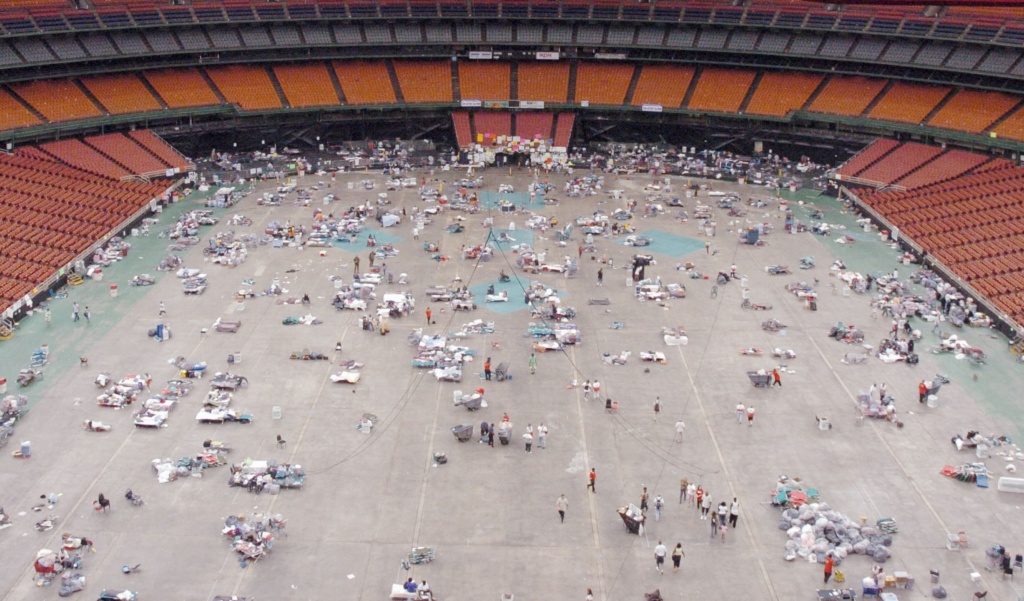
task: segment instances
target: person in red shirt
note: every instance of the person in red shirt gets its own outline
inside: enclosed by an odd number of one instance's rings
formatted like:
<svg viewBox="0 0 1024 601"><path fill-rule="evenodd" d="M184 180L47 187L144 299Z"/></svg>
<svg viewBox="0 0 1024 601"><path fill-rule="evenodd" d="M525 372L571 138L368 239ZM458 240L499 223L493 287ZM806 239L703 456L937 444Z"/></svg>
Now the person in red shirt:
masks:
<svg viewBox="0 0 1024 601"><path fill-rule="evenodd" d="M485 361L484 366L484 374L485 380L491 380L492 373L491 368L491 361L489 356Z"/></svg>
<svg viewBox="0 0 1024 601"><path fill-rule="evenodd" d="M596 468L591 468L589 475L589 481L588 488L594 493L596 493L596 489L595 485L596 481Z"/></svg>
<svg viewBox="0 0 1024 601"><path fill-rule="evenodd" d="M928 389L927 388L924 381L921 381L919 385L919 403L924 403L925 401Z"/></svg>
<svg viewBox="0 0 1024 601"><path fill-rule="evenodd" d="M827 585L833 573L834 563L831 553L826 558L824 565L824 583Z"/></svg>

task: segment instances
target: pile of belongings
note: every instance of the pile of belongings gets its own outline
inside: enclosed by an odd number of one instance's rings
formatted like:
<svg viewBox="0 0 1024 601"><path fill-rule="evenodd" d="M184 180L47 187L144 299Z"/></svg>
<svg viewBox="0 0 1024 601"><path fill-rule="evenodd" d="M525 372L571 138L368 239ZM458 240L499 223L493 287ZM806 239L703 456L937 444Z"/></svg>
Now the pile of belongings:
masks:
<svg viewBox="0 0 1024 601"><path fill-rule="evenodd" d="M940 473L945 476L957 479L963 482L975 482L979 488L988 488L988 479L991 475L984 463L969 463L956 466L945 465Z"/></svg>
<svg viewBox="0 0 1024 601"><path fill-rule="evenodd" d="M853 325L844 326L841 322L831 328L828 336L838 341L850 344L858 344L863 343L864 338L864 334Z"/></svg>
<svg viewBox="0 0 1024 601"><path fill-rule="evenodd" d="M275 461L255 461L248 459L241 464L235 464L231 466L231 475L228 482L230 487L244 487L250 492L268 492L275 495L282 489L300 489L303 485L306 473L300 465L279 464Z"/></svg>
<svg viewBox="0 0 1024 601"><path fill-rule="evenodd" d="M0 402L0 424L9 426L13 424L24 415L28 402L28 398L23 395L6 395Z"/></svg>
<svg viewBox="0 0 1024 601"><path fill-rule="evenodd" d="M805 488L803 483L800 478L790 478L782 474L779 478L776 485L776 490L770 503L774 506L792 508L798 508L810 501L818 501L818 490L814 488Z"/></svg>
<svg viewBox="0 0 1024 601"><path fill-rule="evenodd" d="M861 554L870 556L876 563L883 563L890 558L891 554L888 548L892 543L893 538L891 532L893 524L886 522L885 527L877 525L862 525L834 510L825 502L815 502L785 509L779 521L779 528L787 533L788 539L785 544L785 561L794 561L798 556L812 563L824 563L828 554L832 556L837 565L850 554Z"/></svg>
<svg viewBox="0 0 1024 601"><path fill-rule="evenodd" d="M323 322L311 314L306 315L301 317L291 316L286 317L282 322L283 325L321 325Z"/></svg>
<svg viewBox="0 0 1024 601"><path fill-rule="evenodd" d="M126 376L110 387L97 397L97 401L100 406L107 407L111 407L119 409L137 400L138 394L142 391L148 389L152 379L147 374L142 376L132 375Z"/></svg>
<svg viewBox="0 0 1024 601"><path fill-rule="evenodd" d="M661 333L664 341L667 346L685 346L688 342L688 337L683 326L673 327L663 327Z"/></svg>
<svg viewBox="0 0 1024 601"><path fill-rule="evenodd" d="M159 271L171 271L177 269L182 264L182 260L180 256L172 254L168 254L158 265L156 269Z"/></svg>
<svg viewBox="0 0 1024 601"><path fill-rule="evenodd" d="M388 293L383 295L382 301L378 304L377 311L379 316L386 316L394 318L398 318L407 315L415 309L415 300L410 292L403 293Z"/></svg>
<svg viewBox="0 0 1024 601"><path fill-rule="evenodd" d="M216 235L209 240L209 245L204 254L207 255L212 263L233 267L239 265L246 260L248 251L245 243L239 240L234 240L234 235L231 231L224 233L220 233Z"/></svg>
<svg viewBox="0 0 1024 601"><path fill-rule="evenodd" d="M221 533L232 539L232 549L242 557L242 561L259 559L271 551L274 539L273 533L282 530L285 521L281 515L276 514L270 516L256 515L253 520L249 521L243 516L228 516L225 520L225 526Z"/></svg>
<svg viewBox="0 0 1024 601"><path fill-rule="evenodd" d="M151 464L153 470L158 479L158 483L167 483L176 480L180 476L186 477L190 475L191 470L187 469L180 469L170 458L165 459L154 459Z"/></svg>
<svg viewBox="0 0 1024 601"><path fill-rule="evenodd" d="M909 347L908 343L905 339L897 340L886 338L881 341L879 345L877 355L879 359L886 363L905 362L909 364L916 364L920 361L917 353L909 352Z"/></svg>
<svg viewBox="0 0 1024 601"><path fill-rule="evenodd" d="M456 337L462 337L477 333L494 333L494 321L485 322L481 319L477 319L465 324L463 324L458 332L453 335Z"/></svg>

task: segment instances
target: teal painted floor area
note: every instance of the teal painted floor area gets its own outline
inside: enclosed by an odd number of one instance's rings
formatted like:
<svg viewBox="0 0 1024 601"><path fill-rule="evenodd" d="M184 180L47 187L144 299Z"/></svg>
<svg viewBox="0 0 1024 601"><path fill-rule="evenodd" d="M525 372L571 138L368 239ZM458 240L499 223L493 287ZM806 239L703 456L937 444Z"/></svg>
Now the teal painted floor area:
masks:
<svg viewBox="0 0 1024 601"><path fill-rule="evenodd" d="M0 376L9 379L8 393L27 395L31 407L56 378L49 380L44 376L49 372L58 373L80 366L80 357L86 356L93 337L110 330L133 307L140 302L152 302L152 328L158 323L159 299L146 299L150 287L133 287L129 285L133 276L144 273L152 275L158 282L167 277L174 277L172 273L157 271L156 267L168 253L167 247L173 242L156 234L170 226L179 216L188 211L201 208L208 193L196 193L181 201L165 207L157 223L150 227L151 235L129 238L132 248L127 257L103 269L102 281L88 279L80 286L63 288L69 295L63 299L51 298L47 304L51 311L51 325L47 327L42 311L38 310L19 321L14 339L0 343ZM49 345L51 362L43 368L44 380L20 389L15 382L19 370L29 366L32 351L43 344ZM83 318L76 322L72 320L73 302L78 302L82 311L88 306L92 317L87 321ZM199 236L204 239L219 226L201 228ZM215 215L223 217L237 211L229 209L213 209ZM158 343L148 339L124 341L129 345ZM126 365L123 373L132 373L138 367ZM110 285L117 285L117 298L111 296Z"/></svg>
<svg viewBox="0 0 1024 601"><path fill-rule="evenodd" d="M385 244L395 244L401 242L403 238L392 234L385 230L375 228L365 227L357 234L354 242L335 240L332 244L335 248L355 253L360 253L364 251L369 252L370 248L365 244L371 234L375 237L378 245Z"/></svg>
<svg viewBox="0 0 1024 601"><path fill-rule="evenodd" d="M530 285L530 280L519 278L512 274L511 282L503 283L496 280L487 281L469 288L474 295L478 308L498 314L509 314L529 310L530 306L524 302L524 289ZM496 293L507 292L509 298L508 302L486 303L487 288L493 284ZM569 295L563 290L558 290L557 294L563 302Z"/></svg>
<svg viewBox="0 0 1024 601"><path fill-rule="evenodd" d="M1024 389L1024 366L1008 352L1008 339L992 329L966 328L957 329L946 322L944 326L945 335L955 334L986 352L986 365L976 365L966 360L957 360L952 354L932 355L939 367L939 372L950 377L953 381L971 391L992 415L999 417L1006 426L1005 431L992 434L1009 436L1017 441L1024 440L1024 419L1019 398L1014 391ZM877 229L867 233L856 227L855 218L834 198L817 194L813 191L799 191L795 195L783 194L789 199L795 218L810 223L807 215L816 208L823 210L826 223L846 225L846 231L834 230L831 237L812 236L817 243L807 251L816 257L817 268L800 274L802 279L823 278L835 258L842 258L849 269L865 273L887 273L896 268L904 281L918 266L897 264L896 259L899 254L882 243ZM911 326L923 332L915 350L924 355L939 344L940 338L931 332L932 324L916 318L910 318ZM956 398L940 392L939 405L955 406ZM836 244L834 240L841 235L848 235L859 241L851 245ZM910 294L922 294L923 287L910 283ZM922 379L930 379L934 374L918 370ZM973 428L972 424L964 423L963 431ZM786 235L776 231L768 239L778 235ZM794 201L804 200L802 207ZM867 341L875 346L880 341Z"/></svg>
<svg viewBox="0 0 1024 601"><path fill-rule="evenodd" d="M644 230L638 234L648 238L653 242L648 246L634 248L638 254L653 253L667 255L673 257L680 257L704 249L705 245L703 241L658 230ZM621 239L617 242L625 246L625 240Z"/></svg>
<svg viewBox="0 0 1024 601"><path fill-rule="evenodd" d="M498 209L500 199L512 202L518 207L538 208L544 206L543 195L538 193L532 201L528 192L499 193L492 191L479 191L478 195L480 206L485 209Z"/></svg>

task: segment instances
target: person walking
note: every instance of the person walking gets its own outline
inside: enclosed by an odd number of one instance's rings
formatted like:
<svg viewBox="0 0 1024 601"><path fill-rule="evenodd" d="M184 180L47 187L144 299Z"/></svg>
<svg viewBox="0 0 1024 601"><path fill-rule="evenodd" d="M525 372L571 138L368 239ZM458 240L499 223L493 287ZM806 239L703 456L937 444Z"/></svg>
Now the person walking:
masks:
<svg viewBox="0 0 1024 601"><path fill-rule="evenodd" d="M719 534L722 542L724 542L727 529L727 521L728 509L726 504L724 501L719 503L717 510L717 514L716 518L718 522Z"/></svg>
<svg viewBox="0 0 1024 601"><path fill-rule="evenodd" d="M710 538L713 539L718 535L719 523L717 517L714 513L710 513Z"/></svg>
<svg viewBox="0 0 1024 601"><path fill-rule="evenodd" d="M52 321L52 316L51 311L49 307L47 307L44 311L44 320L48 328L51 325Z"/></svg>
<svg viewBox="0 0 1024 601"><path fill-rule="evenodd" d="M773 382L772 387L777 385L781 387L782 386L780 373L777 368L773 368L772 372Z"/></svg>
<svg viewBox="0 0 1024 601"><path fill-rule="evenodd" d="M82 314L85 319L89 324L91 315L88 305L84 309L83 314Z"/></svg>
<svg viewBox="0 0 1024 601"><path fill-rule="evenodd" d="M589 401L591 392L591 384L589 379L586 379L583 385L583 392L584 390L583 399L585 401Z"/></svg>
<svg viewBox="0 0 1024 601"><path fill-rule="evenodd" d="M646 486L642 486L642 493L641 497L640 506L641 511L645 516L648 508L648 492Z"/></svg>
<svg viewBox="0 0 1024 601"><path fill-rule="evenodd" d="M428 307L425 311L426 321L427 325L430 325L431 323L432 312L430 308Z"/></svg>
<svg viewBox="0 0 1024 601"><path fill-rule="evenodd" d="M675 425L675 441L682 442L685 425L684 421L680 418ZM680 503L682 500L682 488L681 491L681 498Z"/></svg>
<svg viewBox="0 0 1024 601"><path fill-rule="evenodd" d="M486 381L490 381L492 376L491 367L491 358L487 357L484 363L484 378Z"/></svg>
<svg viewBox="0 0 1024 601"><path fill-rule="evenodd" d="M659 540L657 545L654 550L656 565L656 570L663 575L663 567L665 559L668 553L668 551L664 544Z"/></svg>
<svg viewBox="0 0 1024 601"><path fill-rule="evenodd" d="M701 512L701 520L707 520L709 516L711 508L712 498L707 492L704 492L701 502L700 506Z"/></svg>
<svg viewBox="0 0 1024 601"><path fill-rule="evenodd" d="M541 449L546 449L546 440L548 429L542 421L537 429L538 447Z"/></svg>
<svg viewBox="0 0 1024 601"><path fill-rule="evenodd" d="M691 500L691 504L700 509L702 503L704 492L702 486L698 485L696 488L693 498Z"/></svg>
<svg viewBox="0 0 1024 601"><path fill-rule="evenodd" d="M537 362L535 354L532 352L528 360L528 365L532 376L536 373Z"/></svg>
<svg viewBox="0 0 1024 601"><path fill-rule="evenodd" d="M595 284L599 287L603 285L603 268L599 268L598 272L597 273L597 284Z"/></svg>
<svg viewBox="0 0 1024 601"><path fill-rule="evenodd" d="M655 521L660 521L662 510L664 506L664 502L662 497L660 494L656 496L654 503L655 515Z"/></svg>
<svg viewBox="0 0 1024 601"><path fill-rule="evenodd" d="M748 426L752 426L754 421L755 409L753 406L747 407L747 418Z"/></svg>
<svg viewBox="0 0 1024 601"><path fill-rule="evenodd" d="M489 447L494 447L494 442L495 430L494 423L490 424L487 438Z"/></svg>
<svg viewBox="0 0 1024 601"><path fill-rule="evenodd" d="M706 255L710 255L710 248L711 244L710 241L706 240L705 243L705 245Z"/></svg>
<svg viewBox="0 0 1024 601"><path fill-rule="evenodd" d="M375 251L370 251L368 254L369 267L372 270L375 260Z"/></svg>
<svg viewBox="0 0 1024 601"><path fill-rule="evenodd" d="M696 491L696 485L693 483L688 483L686 492L687 500L688 505L695 505Z"/></svg>
<svg viewBox="0 0 1024 601"><path fill-rule="evenodd" d="M672 552L673 571L678 572L680 567L681 559L685 554L682 549L681 543L677 543L675 547Z"/></svg>
<svg viewBox="0 0 1024 601"><path fill-rule="evenodd" d="M593 492L591 493L596 493L596 468L592 467L588 475L589 483L587 487Z"/></svg>
<svg viewBox="0 0 1024 601"><path fill-rule="evenodd" d="M739 506L738 501L735 496L729 508L729 523L731 527L735 529L737 525L739 514Z"/></svg>
<svg viewBox="0 0 1024 601"><path fill-rule="evenodd" d="M533 433L528 431L523 434L523 438L525 443L525 453L532 453Z"/></svg>
<svg viewBox="0 0 1024 601"><path fill-rule="evenodd" d="M679 504L683 503L686 492L688 486L688 482L684 477L680 482Z"/></svg>
<svg viewBox="0 0 1024 601"><path fill-rule="evenodd" d="M79 306L77 302L73 302L73 321L77 323L80 319L80 311Z"/></svg>
<svg viewBox="0 0 1024 601"><path fill-rule="evenodd" d="M660 404L660 396L655 399L653 406L654 416L654 421L657 422L659 421L661 407Z"/></svg>
<svg viewBox="0 0 1024 601"><path fill-rule="evenodd" d="M584 601L594 601L594 596L592 590L593 589L588 588L586 596Z"/></svg>
<svg viewBox="0 0 1024 601"><path fill-rule="evenodd" d="M744 417L746 413L746 409L743 403L738 403L736 407L736 420L738 424L741 424Z"/></svg>
<svg viewBox="0 0 1024 601"><path fill-rule="evenodd" d="M164 301L160 301L159 306L158 316L164 316L166 313L166 309Z"/></svg>
<svg viewBox="0 0 1024 601"><path fill-rule="evenodd" d="M831 553L829 553L826 558L824 565L824 584L828 584L829 581L833 573L834 565L834 561L832 557Z"/></svg>
<svg viewBox="0 0 1024 601"><path fill-rule="evenodd" d="M923 379L919 384L919 403L924 403L926 399L928 389Z"/></svg>
<svg viewBox="0 0 1024 601"><path fill-rule="evenodd" d="M354 274L357 275L359 274L360 258L356 255L353 260L354 270Z"/></svg>
<svg viewBox="0 0 1024 601"><path fill-rule="evenodd" d="M556 508L560 517L560 522L564 524L565 512L567 511L569 504L567 499L564 493L562 493L556 502Z"/></svg>

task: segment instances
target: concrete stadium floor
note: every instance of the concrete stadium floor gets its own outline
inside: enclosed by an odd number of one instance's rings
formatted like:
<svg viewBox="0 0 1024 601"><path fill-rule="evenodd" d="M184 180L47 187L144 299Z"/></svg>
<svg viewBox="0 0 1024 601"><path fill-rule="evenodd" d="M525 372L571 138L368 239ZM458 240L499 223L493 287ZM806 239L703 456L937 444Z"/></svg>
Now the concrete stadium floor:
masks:
<svg viewBox="0 0 1024 601"><path fill-rule="evenodd" d="M483 214L467 217L465 233L445 234L448 212L412 241L409 221L385 233L399 237L400 256L387 261L390 271L410 273L410 286L382 286L383 291L412 290L418 299L416 314L393 322L390 336L360 331L356 313L333 310L331 275L350 277L354 250L367 270L367 249L253 249L247 262L234 269L204 263L200 245L184 253L185 264L210 274L209 290L200 297L184 297L177 279L166 273L150 288L129 288L131 276L154 270L169 242L154 235L181 211L202 206L195 197L169 207L149 238L136 238L130 256L53 304L53 326L46 328L40 315L26 319L14 340L0 344L0 363L14 393L27 393L33 406L6 452L31 439L32 459L0 458L0 502L15 524L0 533L0 599L16 601L56 596L33 585L31 563L40 547L57 548L62 531L94 539L98 553L85 556L86 599L104 588L132 588L144 599L203 601L228 593L272 600L387 599L392 582L427 579L440 599L582 599L590 587L598 600L632 600L659 587L665 599L811 599L823 576L820 565L783 561L785 534L777 529L779 511L768 504L778 474L797 476L820 491L822 500L852 519L894 517L899 526L886 572L907 571L917 579L915 591L898 591L900 600L928 596L928 570L938 569L953 600L985 587L991 599L1016 599L1011 582L985 570L985 549L996 543L1020 553L1020 504L1015 496L939 476L942 466L973 461L973 454L957 453L948 439L969 429L1021 437L1018 390L1024 382L1003 341L982 330L964 330L963 337L989 351L990 363L980 368L927 352L938 340L925 325L920 365L841 364L848 347L825 336L836 321L860 325L872 345L885 336L890 322L871 319L868 297L828 293L828 267L836 255L861 272L891 270L896 254L873 233L846 231L859 241L848 248L809 234L785 235L779 210L762 212L777 228L763 249L738 244L725 211L716 209L718 229L708 256L696 224L663 217L635 220L637 227L696 239L700 249L679 258L660 254L647 274L686 285L689 298L661 303L635 301L623 267L633 248L598 238L598 253L615 259L599 289L589 252L576 279L546 273L535 278L563 292L584 335L582 345L538 355L537 375L528 372L528 312L507 307L454 314L425 299L424 288L460 277L472 288L496 280L503 257L477 265L457 258L460 246L484 242ZM249 377L251 386L236 394L235 407L256 415L253 425L201 425L192 419L209 385L202 379L160 431L133 429L130 412L96 407L95 373L151 373L156 387L177 375L167 361L179 354L223 371L234 351L243 359L232 371ZM301 464L309 473L303 490L258 496L227 486L227 467L160 486L150 468L151 459L191 456L208 437L233 443L232 461L270 459ZM461 384L437 383L425 370L412 369L407 334L422 326L428 303L437 321L427 333L450 331L475 318L495 322L496 333L465 339L479 354ZM281 512L289 524L270 556L242 570L220 531L225 515ZM740 524L723 542L712 540L696 509L677 503L680 478L698 482L718 501L739 498ZM729 283L711 297L712 280L691 280L673 266L686 260L712 275L734 263L749 280L752 301L774 305L773 311L742 311L740 283ZM459 444L449 430L458 423L498 422L505 411L516 425L512 446ZM854 397L873 383L887 382L905 426L859 419ZM795 349L781 388L754 389L744 372L778 362L739 354L739 348ZM218 215L247 214L256 223L237 232L260 232L271 219L310 224L314 207L257 207L254 195ZM628 534L615 509L639 501L642 485L667 501L661 522L650 517L645 537ZM311 309L256 297L239 313L233 295L251 277L260 291L278 277L291 297L312 296ZM384 176L352 174L338 177L336 210L377 196ZM606 195L565 200L539 210L567 223L582 215L623 206ZM19 391L12 381L35 347L46 343L54 353L44 381ZM62 493L55 530L36 533L31 505L49 491ZM917 382L939 372L953 376L935 409L916 404ZM659 539L686 552L681 573L658 575L652 551ZM817 277L823 282L818 312L806 311L783 285ZM586 378L601 380L602 394L621 403L615 416L568 384ZM473 374L486 356L511 363L511 381L482 383ZM355 387L330 383L340 358L364 361L363 380ZM474 414L452 405L452 391L485 387L488 407ZM549 426L548 448L525 454L521 437L527 423ZM400 572L401 559L417 545L435 547L437 561ZM165 300L174 338L161 344L146 338ZM856 590L872 561L853 555L839 567ZM804 193L833 223L854 224L833 200ZM575 254L579 236L565 248L536 232L536 246L552 259ZM612 180L606 185L641 201L646 177ZM486 191L508 182L524 190L529 177L484 171ZM665 347L659 329L684 324L689 345ZM244 321L238 334L200 333L218 317ZM288 361L289 352L305 348L327 352L331 362ZM945 549L946 534L966 530L972 547L957 553ZM325 322L318 326L283 326L282 318L311 312ZM755 426L736 425L736 402L757 407ZM382 418L371 435L359 434L353 427L364 411ZM436 241L453 260L441 265L421 249L424 241ZM92 323L71 323L71 301L91 306ZM420 204L416 190L388 193L398 207ZM84 418L114 423L110 434L83 432ZM789 325L785 333L764 333L758 324L772 316ZM626 366L605 366L602 353L633 352ZM110 514L93 512L91 503L101 491L113 500ZM668 365L639 362L641 350L666 352ZM565 524L559 524L554 501L564 491L570 504ZM763 267L779 262L796 269L793 276L768 276ZM146 506L134 509L121 496L129 486L146 499ZM815 255L819 267L805 273L796 268L804 255ZM344 186L367 178L379 183L373 192ZM586 472L597 467L597 494L586 491ZM673 443L675 420L687 423L683 443ZM749 197L762 189L714 184ZM818 431L814 416L830 417L834 430ZM143 571L125 577L120 566L138 563ZM434 451L447 452L447 465L433 465ZM509 216L495 212L495 227L507 228ZM662 398L660 422L652 414L654 396ZM987 462L997 476L1005 472L998 457ZM202 230L203 242L228 224ZM587 305L595 297L608 297L610 306ZM977 586L968 577L975 569L983 575Z"/></svg>

